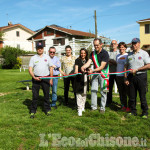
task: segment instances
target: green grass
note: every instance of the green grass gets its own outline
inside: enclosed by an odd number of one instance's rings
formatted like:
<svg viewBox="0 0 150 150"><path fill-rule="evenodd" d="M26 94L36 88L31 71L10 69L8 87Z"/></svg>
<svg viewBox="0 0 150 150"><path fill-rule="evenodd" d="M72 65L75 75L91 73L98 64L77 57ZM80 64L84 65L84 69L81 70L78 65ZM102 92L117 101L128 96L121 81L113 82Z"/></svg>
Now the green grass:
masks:
<svg viewBox="0 0 150 150"><path fill-rule="evenodd" d="M76 142L82 140L83 145L84 143L91 134L98 134L106 139L112 137L118 138L121 137L136 137L140 140L142 138L147 140L147 147L144 148L150 148L150 120L149 118L145 120L140 117L141 111L139 97L137 101L138 116L136 117L127 118L125 113L120 111L116 105L115 105L110 108L106 107L106 114L101 114L97 111L91 112L90 107L91 102L90 99L90 91L87 96L86 111L82 117L78 117L74 99L72 89L70 89L69 98L69 106L67 107L63 105L63 80L59 80L58 87L58 103L57 101L58 108L57 110L52 108L52 116L46 116L43 110L43 93L40 89L40 94L37 111L36 115L34 119L30 119L29 110L32 98L32 93L31 89L32 85L30 83L30 90L28 91L26 90L26 86L21 83L16 82L22 80L27 80L31 79L27 71L18 72L20 70L4 70L0 69L0 149L13 150L27 150L32 149L36 150L59 149L94 149L110 149L110 147L105 147L101 146L93 147L90 145L82 147L82 146L77 147L78 145L71 147L62 147L68 143L64 141L67 139L71 139L72 136L76 141ZM53 147L51 142L54 142L54 138L52 138L52 134L61 134L62 140L61 139L62 145L61 147ZM119 103L119 99L118 94L114 94L113 101L114 101ZM150 108L150 91L147 94L147 100ZM132 146L128 147L123 147L123 149L134 149L136 148ZM150 86L150 72L149 70L148 82ZM100 104L100 95L98 92L98 104ZM120 147L116 146L115 147L111 147L111 149L120 149ZM136 149L144 149L142 147L137 147ZM44 139L42 142L42 135ZM94 140L92 143L94 144Z"/></svg>

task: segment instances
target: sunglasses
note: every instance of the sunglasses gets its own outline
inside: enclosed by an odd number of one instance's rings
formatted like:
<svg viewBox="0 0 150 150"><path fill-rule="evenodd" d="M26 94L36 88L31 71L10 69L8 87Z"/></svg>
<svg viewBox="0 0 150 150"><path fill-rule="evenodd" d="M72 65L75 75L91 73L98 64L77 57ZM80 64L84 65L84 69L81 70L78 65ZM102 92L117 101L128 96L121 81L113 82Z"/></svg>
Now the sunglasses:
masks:
<svg viewBox="0 0 150 150"><path fill-rule="evenodd" d="M54 52L49 52L54 54L56 53Z"/></svg>

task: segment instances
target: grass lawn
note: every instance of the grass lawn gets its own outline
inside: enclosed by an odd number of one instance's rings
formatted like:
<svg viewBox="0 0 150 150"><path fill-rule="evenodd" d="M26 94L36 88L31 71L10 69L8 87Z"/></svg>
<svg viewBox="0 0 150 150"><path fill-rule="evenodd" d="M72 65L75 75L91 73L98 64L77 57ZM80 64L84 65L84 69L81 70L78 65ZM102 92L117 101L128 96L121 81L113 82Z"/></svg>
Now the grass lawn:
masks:
<svg viewBox="0 0 150 150"><path fill-rule="evenodd" d="M40 94L37 112L34 119L30 119L29 110L31 103L32 97L32 93L31 89L32 85L30 83L30 90L28 91L26 90L26 86L21 83L17 83L17 81L24 80L30 80L31 78L29 75L27 70L25 71L19 72L19 70L4 70L0 69L0 150L27 150L32 149L36 150L38 149L42 150L55 149L88 149L120 149L120 146L124 143L124 147L121 149L150 149L150 116L147 120L140 118L141 110L139 97L137 101L138 117L133 117L127 118L125 112L121 112L117 105L113 105L110 109L107 106L105 114L100 114L98 110L94 112L90 110L90 103L91 105L90 96L90 91L87 96L86 111L82 117L78 117L74 99L72 89L70 89L69 98L69 106L67 107L63 105L63 80L59 79L58 86L58 103L57 101L58 108L56 109L52 108L52 116L46 116L43 110L43 93L40 89ZM120 103L118 94L113 94L113 101ZM147 94L147 100L150 109L150 91ZM148 83L150 86L150 70L148 73ZM126 146L126 138L128 138L128 142L130 141L133 143L127 143L130 144ZM100 104L100 93L98 93L98 104ZM143 147L138 145L138 139L140 144L147 147Z"/></svg>

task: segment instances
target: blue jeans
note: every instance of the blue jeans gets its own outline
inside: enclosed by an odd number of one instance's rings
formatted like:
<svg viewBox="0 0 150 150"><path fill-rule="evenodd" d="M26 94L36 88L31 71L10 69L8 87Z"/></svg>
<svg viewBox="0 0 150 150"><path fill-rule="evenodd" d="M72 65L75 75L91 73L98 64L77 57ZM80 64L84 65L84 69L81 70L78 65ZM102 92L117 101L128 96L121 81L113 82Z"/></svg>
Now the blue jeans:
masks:
<svg viewBox="0 0 150 150"><path fill-rule="evenodd" d="M91 94L91 108L94 110L98 109L97 108L97 98L98 86L100 85L101 100L101 105L100 110L104 110L105 111L106 100L107 98L107 93L103 91L103 87L102 89L104 81L104 79L100 76L102 75L95 75L92 77L92 81Z"/></svg>
<svg viewBox="0 0 150 150"><path fill-rule="evenodd" d="M53 86L50 86L50 91L52 87L52 102L51 107L56 106L57 96L57 91L58 79L53 79Z"/></svg>

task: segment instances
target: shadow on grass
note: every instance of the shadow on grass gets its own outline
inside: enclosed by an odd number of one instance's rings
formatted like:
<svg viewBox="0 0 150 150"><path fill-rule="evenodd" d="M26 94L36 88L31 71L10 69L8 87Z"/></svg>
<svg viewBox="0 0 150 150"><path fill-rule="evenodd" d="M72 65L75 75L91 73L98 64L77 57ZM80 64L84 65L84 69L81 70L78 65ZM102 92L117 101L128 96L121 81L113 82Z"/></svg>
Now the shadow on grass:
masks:
<svg viewBox="0 0 150 150"><path fill-rule="evenodd" d="M26 91L28 89L25 87L20 87L15 89L24 90ZM32 88L29 88L29 90L32 90Z"/></svg>
<svg viewBox="0 0 150 150"><path fill-rule="evenodd" d="M121 111L121 104L118 103L113 101L112 103L107 106L108 107L112 110L117 111Z"/></svg>
<svg viewBox="0 0 150 150"><path fill-rule="evenodd" d="M44 105L43 107L44 101L44 97L43 96L39 96L37 104L37 107L41 107L39 108L45 113L46 113L44 109ZM25 101L23 101L23 104L26 105L29 111L30 114L31 102L32 104L32 99L25 99Z"/></svg>

